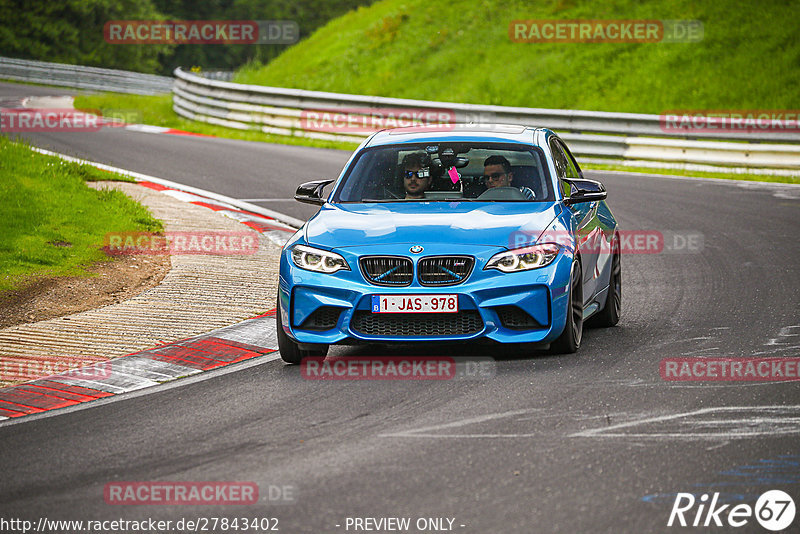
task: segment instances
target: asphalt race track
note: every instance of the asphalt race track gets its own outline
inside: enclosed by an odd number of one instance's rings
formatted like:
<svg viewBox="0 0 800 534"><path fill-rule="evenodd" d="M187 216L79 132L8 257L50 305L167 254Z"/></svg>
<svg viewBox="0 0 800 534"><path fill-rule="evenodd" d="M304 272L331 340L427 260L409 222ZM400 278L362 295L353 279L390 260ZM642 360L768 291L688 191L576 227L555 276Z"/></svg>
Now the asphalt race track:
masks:
<svg viewBox="0 0 800 534"><path fill-rule="evenodd" d="M784 490L800 503L800 382L676 382L662 380L658 367L663 358L708 356L755 357L797 356L800 351L800 187L589 172L586 177L602 180L609 192L608 202L624 230L659 230L673 250L623 255L623 316L617 328L586 331L579 354L569 356L517 355L487 347L425 348L335 348L334 354L448 355L457 352L497 357L496 375L485 379L434 381L308 381L297 368L275 361L228 369L83 409L0 427L0 517L82 520L278 517L280 532L345 533L347 517L450 518L455 532L665 532L676 493L720 493L720 503L750 503L766 490ZM102 134L27 134L36 146L125 168L242 199L275 199L256 203L305 220L315 208L288 201L299 182L337 176L348 152L207 138L141 133L115 129ZM114 506L105 503L102 490L109 481L249 481L261 487L261 504L249 506ZM49 88L1 84L0 99L60 92ZM270 501L266 487L291 488L291 496ZM702 246L682 247L685 236L699 236ZM766 532L753 519L741 532Z"/></svg>

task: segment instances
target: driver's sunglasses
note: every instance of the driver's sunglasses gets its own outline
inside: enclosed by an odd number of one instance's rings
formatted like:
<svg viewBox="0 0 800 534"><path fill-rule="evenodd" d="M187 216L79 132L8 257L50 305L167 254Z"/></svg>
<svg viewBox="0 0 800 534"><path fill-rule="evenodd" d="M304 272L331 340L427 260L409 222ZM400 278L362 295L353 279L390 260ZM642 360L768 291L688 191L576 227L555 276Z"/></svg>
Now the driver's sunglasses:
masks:
<svg viewBox="0 0 800 534"><path fill-rule="evenodd" d="M428 178L430 175L428 169L421 169L418 171L405 171L404 178L406 179L410 179L415 176L420 179L424 178Z"/></svg>
<svg viewBox="0 0 800 534"><path fill-rule="evenodd" d="M489 175L484 175L483 178L484 181L498 181L501 177L506 175L508 173L502 172L495 172Z"/></svg>

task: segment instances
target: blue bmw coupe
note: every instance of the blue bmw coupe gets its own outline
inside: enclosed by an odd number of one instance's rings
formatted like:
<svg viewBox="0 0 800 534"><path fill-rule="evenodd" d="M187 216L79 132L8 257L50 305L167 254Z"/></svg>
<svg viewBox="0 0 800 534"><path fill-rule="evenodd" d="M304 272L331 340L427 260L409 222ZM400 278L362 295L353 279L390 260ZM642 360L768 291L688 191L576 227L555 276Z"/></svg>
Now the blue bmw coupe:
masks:
<svg viewBox="0 0 800 534"><path fill-rule="evenodd" d="M607 194L601 183L586 179L564 142L551 130L518 126L491 126L405 128L381 131L371 136L354 152L338 179L310 182L299 186L295 199L322 207L284 246L281 254L277 311L277 331L280 353L285 362L298 363L306 356L325 356L330 344L445 342L535 343L558 353L572 353L579 349L586 320L601 327L618 323L621 306L620 246L617 223L605 201ZM327 195L322 191L334 182Z"/></svg>

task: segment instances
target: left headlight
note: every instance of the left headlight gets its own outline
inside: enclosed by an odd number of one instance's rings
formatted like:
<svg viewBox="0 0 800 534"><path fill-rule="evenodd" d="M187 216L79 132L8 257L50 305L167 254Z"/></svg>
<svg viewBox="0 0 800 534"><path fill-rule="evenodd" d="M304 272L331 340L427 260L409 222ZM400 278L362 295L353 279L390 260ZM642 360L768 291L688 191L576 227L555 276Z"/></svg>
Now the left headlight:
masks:
<svg viewBox="0 0 800 534"><path fill-rule="evenodd" d="M291 255L294 264L301 269L324 273L334 273L340 270L350 270L346 260L341 256L335 253L303 245L297 245L292 248Z"/></svg>
<svg viewBox="0 0 800 534"><path fill-rule="evenodd" d="M485 269L495 269L507 273L535 269L543 267L550 264L557 257L559 250L559 245L552 243L546 243L503 252L494 255L487 263Z"/></svg>

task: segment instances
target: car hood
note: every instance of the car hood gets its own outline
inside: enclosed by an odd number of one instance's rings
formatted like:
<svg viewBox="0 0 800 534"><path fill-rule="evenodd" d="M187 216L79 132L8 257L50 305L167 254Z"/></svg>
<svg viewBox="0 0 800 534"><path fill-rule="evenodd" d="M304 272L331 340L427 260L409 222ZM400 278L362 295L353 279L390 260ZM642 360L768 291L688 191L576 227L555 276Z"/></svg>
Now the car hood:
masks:
<svg viewBox="0 0 800 534"><path fill-rule="evenodd" d="M327 204L306 224L306 239L309 244L331 249L370 245L443 243L500 246L511 248L520 243L532 244L560 212L560 205L549 202L416 202L412 203L350 204Z"/></svg>

